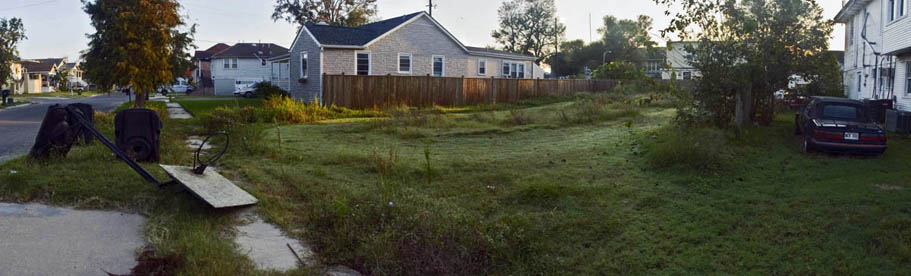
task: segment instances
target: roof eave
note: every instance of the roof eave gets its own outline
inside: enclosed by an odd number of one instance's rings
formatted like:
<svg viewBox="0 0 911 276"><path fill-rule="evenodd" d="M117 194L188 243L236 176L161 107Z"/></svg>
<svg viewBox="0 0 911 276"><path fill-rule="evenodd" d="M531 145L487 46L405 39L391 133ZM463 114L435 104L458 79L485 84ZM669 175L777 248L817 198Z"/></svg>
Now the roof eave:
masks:
<svg viewBox="0 0 911 276"><path fill-rule="evenodd" d="M834 17L834 21L840 23L848 23L849 20L859 12L863 10L863 7L869 4L870 0L850 0L845 4L844 4L838 14Z"/></svg>

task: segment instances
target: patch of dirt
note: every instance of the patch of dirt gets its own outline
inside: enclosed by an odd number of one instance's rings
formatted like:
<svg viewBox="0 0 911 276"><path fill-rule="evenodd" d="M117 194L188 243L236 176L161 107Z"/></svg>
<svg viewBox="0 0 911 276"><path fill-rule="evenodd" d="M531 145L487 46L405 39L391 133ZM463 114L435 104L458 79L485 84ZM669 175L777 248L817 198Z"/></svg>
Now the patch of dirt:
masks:
<svg viewBox="0 0 911 276"><path fill-rule="evenodd" d="M138 258L138 264L132 269L130 274L121 275L108 273L109 276L164 276L177 275L177 273L183 266L183 259L175 255L170 255L162 257L156 257L154 248L146 247Z"/></svg>

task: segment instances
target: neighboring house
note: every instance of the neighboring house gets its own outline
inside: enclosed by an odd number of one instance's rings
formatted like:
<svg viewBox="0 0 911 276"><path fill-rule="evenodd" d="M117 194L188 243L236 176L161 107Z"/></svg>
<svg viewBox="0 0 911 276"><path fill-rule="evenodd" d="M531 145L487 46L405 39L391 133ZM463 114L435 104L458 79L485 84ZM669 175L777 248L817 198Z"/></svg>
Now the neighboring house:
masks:
<svg viewBox="0 0 911 276"><path fill-rule="evenodd" d="M290 93L298 99L310 100L320 97L322 89L322 74L419 76L489 78L543 78L543 70L534 65L535 57L484 48L465 46L434 19L424 12L418 12L357 27L345 27L322 24L305 24L294 39L289 55L272 59L273 62L290 62Z"/></svg>
<svg viewBox="0 0 911 276"><path fill-rule="evenodd" d="M27 74L21 62L15 61L10 63L11 75L8 79L4 81L0 81L0 90L10 90L12 94L23 94L26 90L26 83L24 78Z"/></svg>
<svg viewBox="0 0 911 276"><path fill-rule="evenodd" d="M847 0L835 18L836 22L845 24L845 48L843 68L845 89L845 95L853 99L894 99L896 108L911 112L911 60L911 21L908 14L911 9L911 0Z"/></svg>
<svg viewBox="0 0 911 276"><path fill-rule="evenodd" d="M194 73L195 78L197 81L197 93L210 95L214 94L214 84L211 71L211 57L217 53L230 48L229 44L219 43L203 51L196 51L194 57L197 62L197 68Z"/></svg>
<svg viewBox="0 0 911 276"><path fill-rule="evenodd" d="M646 59L643 65L643 68L647 75L653 78L658 79L662 79L662 71L667 63L667 52L666 48L662 47L658 47L650 49L644 49Z"/></svg>
<svg viewBox="0 0 911 276"><path fill-rule="evenodd" d="M792 75L789 81L788 85L788 89L792 89L801 85L810 84L804 78L798 75ZM839 65L839 68L844 68L844 51L838 51L830 50L826 52L835 57Z"/></svg>
<svg viewBox="0 0 911 276"><path fill-rule="evenodd" d="M53 80L56 76L57 68L65 66L66 62L65 58L48 58L44 59L36 59L22 60L21 63L27 74L27 82L29 82L27 93L36 93L53 92L57 90Z"/></svg>
<svg viewBox="0 0 911 276"><path fill-rule="evenodd" d="M272 63L268 60L273 57L288 54L288 49L271 43L238 43L211 56L211 77L213 80L215 95L232 95L235 90L235 85L243 85L261 81L270 81L272 78Z"/></svg>
<svg viewBox="0 0 911 276"><path fill-rule="evenodd" d="M694 47L699 43L695 41L680 41L676 42L667 42L666 49L666 66L661 71L661 78L665 80L673 79L682 80L689 80L699 75L698 71L691 65L690 60L692 60L692 54L686 50L686 46L693 46Z"/></svg>
<svg viewBox="0 0 911 276"><path fill-rule="evenodd" d="M69 73L66 77L71 87L77 85L87 86L87 83L83 79L83 75L84 71L81 68L77 63L66 63L61 67Z"/></svg>

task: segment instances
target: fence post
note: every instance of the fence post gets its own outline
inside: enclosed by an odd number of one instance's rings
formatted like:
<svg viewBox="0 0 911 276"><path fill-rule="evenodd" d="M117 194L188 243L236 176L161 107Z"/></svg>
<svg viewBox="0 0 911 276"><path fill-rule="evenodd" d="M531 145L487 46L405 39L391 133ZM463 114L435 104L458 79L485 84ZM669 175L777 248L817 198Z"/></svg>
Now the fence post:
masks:
<svg viewBox="0 0 911 276"><path fill-rule="evenodd" d="M494 105L496 104L497 94L497 82L496 78L492 76L490 80L491 84L489 87L490 87L491 91L489 94L491 98L490 103Z"/></svg>
<svg viewBox="0 0 911 276"><path fill-rule="evenodd" d="M328 76L325 72L321 77L320 101L323 105L324 106L331 106L329 102L330 100L327 96L327 94L331 94L332 93L327 93L328 87Z"/></svg>

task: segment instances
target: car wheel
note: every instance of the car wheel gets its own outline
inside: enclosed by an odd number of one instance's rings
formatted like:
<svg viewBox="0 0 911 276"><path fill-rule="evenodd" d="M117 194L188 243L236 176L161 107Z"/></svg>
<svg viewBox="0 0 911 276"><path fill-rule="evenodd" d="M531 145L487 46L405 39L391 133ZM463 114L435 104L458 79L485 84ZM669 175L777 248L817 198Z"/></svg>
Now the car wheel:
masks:
<svg viewBox="0 0 911 276"><path fill-rule="evenodd" d="M163 89L160 91L160 94L163 96L167 96L168 92L167 90Z"/></svg>
<svg viewBox="0 0 911 276"><path fill-rule="evenodd" d="M252 98L253 96L252 92L246 92L244 95L245 98Z"/></svg>
<svg viewBox="0 0 911 276"><path fill-rule="evenodd" d="M807 137L806 136L803 140L803 152L806 153L812 153L816 150L815 149L810 141L811 140Z"/></svg>

